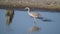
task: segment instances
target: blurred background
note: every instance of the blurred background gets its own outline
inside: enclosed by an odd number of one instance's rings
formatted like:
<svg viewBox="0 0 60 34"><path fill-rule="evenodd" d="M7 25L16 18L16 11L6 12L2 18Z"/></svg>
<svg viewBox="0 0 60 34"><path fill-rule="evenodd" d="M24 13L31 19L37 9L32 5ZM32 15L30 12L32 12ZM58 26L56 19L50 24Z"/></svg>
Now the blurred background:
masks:
<svg viewBox="0 0 60 34"><path fill-rule="evenodd" d="M8 29L10 30L8 32L6 29L5 16L5 10L4 9L0 9L0 34L27 34L27 30L31 27L32 27L34 23L33 22L33 18L30 17L27 13L27 11L23 11L13 10L15 11L14 14L15 12L13 20ZM60 13L58 12L51 12L47 11L49 12L44 12L45 10L40 10L35 12L38 12L44 17L52 20L52 22L43 22L42 20L38 20L37 18L37 22L38 24L36 25L42 29L36 32L30 33L33 34L60 34ZM40 13L40 11L41 11L41 12ZM43 11L43 12L42 12L42 11Z"/></svg>

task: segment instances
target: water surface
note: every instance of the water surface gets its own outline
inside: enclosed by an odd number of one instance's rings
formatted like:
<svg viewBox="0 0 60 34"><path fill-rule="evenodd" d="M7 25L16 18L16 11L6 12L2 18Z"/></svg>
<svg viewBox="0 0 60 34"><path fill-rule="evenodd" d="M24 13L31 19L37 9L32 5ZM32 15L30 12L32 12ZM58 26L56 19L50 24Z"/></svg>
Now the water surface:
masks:
<svg viewBox="0 0 60 34"><path fill-rule="evenodd" d="M27 34L27 30L28 28L33 26L33 18L30 17L27 13L27 12L14 10L16 11L14 12L15 14L12 22L10 26L9 25L9 29L12 29L12 31L6 31L5 16L5 13L3 9L0 9L0 34ZM43 22L42 20L38 20L37 18L37 24L38 22L37 26L41 28L41 31L40 31L33 33L30 34L60 34L60 13L52 12L38 12L44 17L52 20L52 22Z"/></svg>

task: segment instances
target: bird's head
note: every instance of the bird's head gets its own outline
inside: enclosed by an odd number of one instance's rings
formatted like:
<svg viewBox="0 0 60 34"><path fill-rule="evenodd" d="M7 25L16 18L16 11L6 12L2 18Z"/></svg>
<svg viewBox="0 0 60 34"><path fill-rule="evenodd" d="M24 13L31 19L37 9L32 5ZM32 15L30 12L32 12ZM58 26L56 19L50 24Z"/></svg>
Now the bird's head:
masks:
<svg viewBox="0 0 60 34"><path fill-rule="evenodd" d="M29 10L29 7L24 8Z"/></svg>

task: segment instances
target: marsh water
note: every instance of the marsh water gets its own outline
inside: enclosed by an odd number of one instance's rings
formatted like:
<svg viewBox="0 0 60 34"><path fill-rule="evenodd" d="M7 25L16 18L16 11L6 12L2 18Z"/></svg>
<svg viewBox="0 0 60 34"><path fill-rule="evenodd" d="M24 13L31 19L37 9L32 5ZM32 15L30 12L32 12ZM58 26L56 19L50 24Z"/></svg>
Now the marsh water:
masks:
<svg viewBox="0 0 60 34"><path fill-rule="evenodd" d="M6 27L5 18L5 10L4 9L0 9L0 34L27 34L27 32L28 28L32 27L34 25L33 21L34 23L33 18L31 18L28 14L26 10L25 12L23 11L13 10L15 11L14 14L15 12L13 20L8 29L10 30L8 31L6 31ZM60 13L58 12L45 12L43 11L42 13L42 9L40 13L40 11L38 11L42 16L51 20L53 21L49 22L45 22L41 20L37 19L37 25L35 26L39 26L37 27L42 28L40 30L36 32L32 32L31 34L60 34Z"/></svg>

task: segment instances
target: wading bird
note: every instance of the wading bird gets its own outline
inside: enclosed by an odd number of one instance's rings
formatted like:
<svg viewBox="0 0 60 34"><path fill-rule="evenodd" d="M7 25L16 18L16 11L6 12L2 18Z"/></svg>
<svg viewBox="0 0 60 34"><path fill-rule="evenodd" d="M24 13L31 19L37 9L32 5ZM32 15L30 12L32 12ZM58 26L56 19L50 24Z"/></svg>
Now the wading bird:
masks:
<svg viewBox="0 0 60 34"><path fill-rule="evenodd" d="M10 24L12 21L14 14L14 10L5 9L6 11L5 10L6 21L6 25L10 25Z"/></svg>
<svg viewBox="0 0 60 34"><path fill-rule="evenodd" d="M28 9L28 15L34 18L34 23L36 26L36 18L40 19L44 19L43 18L41 15L41 14L34 12L30 11L30 9L31 8L27 7L24 9Z"/></svg>
<svg viewBox="0 0 60 34"><path fill-rule="evenodd" d="M41 16L41 14L34 12L30 11L30 9L31 8L27 7L24 9L28 9L28 15L34 18L34 23L36 26L37 22L36 24L36 19L40 19L45 22L49 22L52 21L48 19Z"/></svg>

